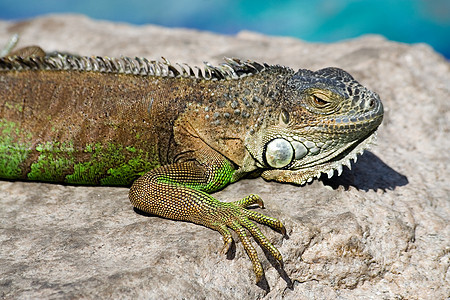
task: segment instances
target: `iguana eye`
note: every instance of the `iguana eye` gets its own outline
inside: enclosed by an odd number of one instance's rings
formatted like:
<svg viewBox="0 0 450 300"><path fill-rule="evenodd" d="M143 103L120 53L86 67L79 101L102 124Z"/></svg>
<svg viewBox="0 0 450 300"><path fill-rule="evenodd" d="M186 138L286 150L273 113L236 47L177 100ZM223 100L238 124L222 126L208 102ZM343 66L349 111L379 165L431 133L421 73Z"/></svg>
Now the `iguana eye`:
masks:
<svg viewBox="0 0 450 300"><path fill-rule="evenodd" d="M315 106L320 108L323 107L327 106L327 105L329 102L323 99L324 98L315 94L313 96L312 94L313 100L313 104L314 102Z"/></svg>
<svg viewBox="0 0 450 300"><path fill-rule="evenodd" d="M266 147L265 154L265 159L267 163L270 167L277 168L282 168L286 166L292 162L294 155L294 150L291 144L287 140L280 138L276 138L268 143Z"/></svg>

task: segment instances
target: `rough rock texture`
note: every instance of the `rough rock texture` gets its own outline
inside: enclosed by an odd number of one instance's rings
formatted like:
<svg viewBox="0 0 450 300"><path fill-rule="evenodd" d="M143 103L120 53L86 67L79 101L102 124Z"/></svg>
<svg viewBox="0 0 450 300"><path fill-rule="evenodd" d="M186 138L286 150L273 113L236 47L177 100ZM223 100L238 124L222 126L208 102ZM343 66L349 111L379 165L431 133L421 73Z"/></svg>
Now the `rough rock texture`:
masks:
<svg viewBox="0 0 450 300"><path fill-rule="evenodd" d="M95 21L79 16L64 15L41 18L19 23L0 22L0 43L4 44L13 33L21 33L21 45L39 44L48 51L56 50L88 55L166 57L172 61L200 65L205 61L219 64L224 56L244 58L298 68L316 69L328 66L338 66L350 72L361 82L380 94L386 110L384 122L379 131L378 146L366 152L350 170L331 180L319 180L302 187L265 181L261 179L243 180L214 195L225 201L237 200L250 193L257 193L265 199L266 214L280 218L288 229L289 239L282 239L281 235L261 226L262 230L279 248L286 262L282 270L260 250L267 281L255 286L250 262L238 242L229 258L219 255L223 240L218 233L196 225L137 214L128 202L127 188L69 186L50 184L0 181L0 298L104 298L281 299L444 299L450 295L449 246L450 193L449 182L450 145L449 130L450 64L426 45L407 45L390 42L378 36L369 36L334 44L311 44L290 38L270 37L248 32L227 36L189 30L119 24Z"/></svg>

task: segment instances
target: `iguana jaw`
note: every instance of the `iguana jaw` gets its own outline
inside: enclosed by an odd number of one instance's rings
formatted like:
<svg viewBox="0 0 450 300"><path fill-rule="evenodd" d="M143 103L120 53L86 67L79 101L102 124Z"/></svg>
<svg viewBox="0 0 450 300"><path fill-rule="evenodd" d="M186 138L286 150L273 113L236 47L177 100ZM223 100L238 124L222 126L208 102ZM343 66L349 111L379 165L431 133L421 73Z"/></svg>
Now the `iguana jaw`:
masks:
<svg viewBox="0 0 450 300"><path fill-rule="evenodd" d="M332 178L336 169L339 176L342 173L344 165L351 169L351 161L356 162L358 154L362 154L367 149L376 141L376 130L374 130L361 140L358 140L350 144L330 160L313 164L296 170L280 169L273 169L262 172L261 176L266 180L275 180L273 181L292 183L302 185L313 180L315 178L320 177L322 173L327 174L328 178Z"/></svg>

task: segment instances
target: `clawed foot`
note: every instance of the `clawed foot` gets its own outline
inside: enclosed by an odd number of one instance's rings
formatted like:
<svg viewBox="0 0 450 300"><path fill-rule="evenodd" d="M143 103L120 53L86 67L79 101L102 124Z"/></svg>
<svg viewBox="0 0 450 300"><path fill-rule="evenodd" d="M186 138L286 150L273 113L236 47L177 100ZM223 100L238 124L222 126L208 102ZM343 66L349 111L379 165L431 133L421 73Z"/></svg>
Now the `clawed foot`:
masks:
<svg viewBox="0 0 450 300"><path fill-rule="evenodd" d="M223 236L224 244L221 253L227 253L233 241L229 228L235 231L239 237L246 252L252 262L254 271L256 276L256 281L259 282L263 277L264 271L258 257L255 249L251 243L250 239L247 230L265 251L269 252L282 266L283 263L282 256L278 250L262 233L258 227L252 221L252 220L262 224L267 225L279 231L284 235L286 234L285 226L276 218L269 217L257 212L245 209L251 205L257 204L263 208L264 206L262 199L258 196L253 194L246 197L241 200L229 203L224 202L220 202L217 213L220 220L213 223L210 227L220 232Z"/></svg>

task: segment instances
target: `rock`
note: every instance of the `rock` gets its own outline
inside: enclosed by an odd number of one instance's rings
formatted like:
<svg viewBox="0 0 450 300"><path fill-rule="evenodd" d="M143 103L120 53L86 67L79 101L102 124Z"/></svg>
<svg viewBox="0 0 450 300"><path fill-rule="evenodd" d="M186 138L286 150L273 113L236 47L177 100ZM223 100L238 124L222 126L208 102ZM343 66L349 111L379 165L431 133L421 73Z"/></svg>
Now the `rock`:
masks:
<svg viewBox="0 0 450 300"><path fill-rule="evenodd" d="M177 298L240 299L244 298L287 299L368 299L443 299L449 296L450 194L449 179L450 64L426 45L408 45L391 42L379 36L369 36L334 44L310 44L293 38L271 37L244 31L233 37L197 31L94 21L82 16L54 15L17 23L0 21L0 43L4 44L13 33L21 34L20 46L38 44L48 51L57 50L86 55L165 57L172 61L200 65L205 61L220 63L223 57L236 57L299 68L317 69L328 66L336 66L347 70L362 83L380 94L385 107L385 119L379 131L378 145L361 156L353 168L330 180L322 179L302 187L265 181L261 179L243 180L214 195L225 201L237 200L250 193L258 193L265 201L265 214L280 218L287 227L289 238L283 239L281 235L264 226L258 226L280 250L284 258L284 268L279 267L258 248L266 275L266 282L255 286L251 264L239 242L228 257L219 255L223 240L218 233L194 224L173 221L136 213L129 204L126 188L70 186L38 183L0 181L0 298Z"/></svg>

